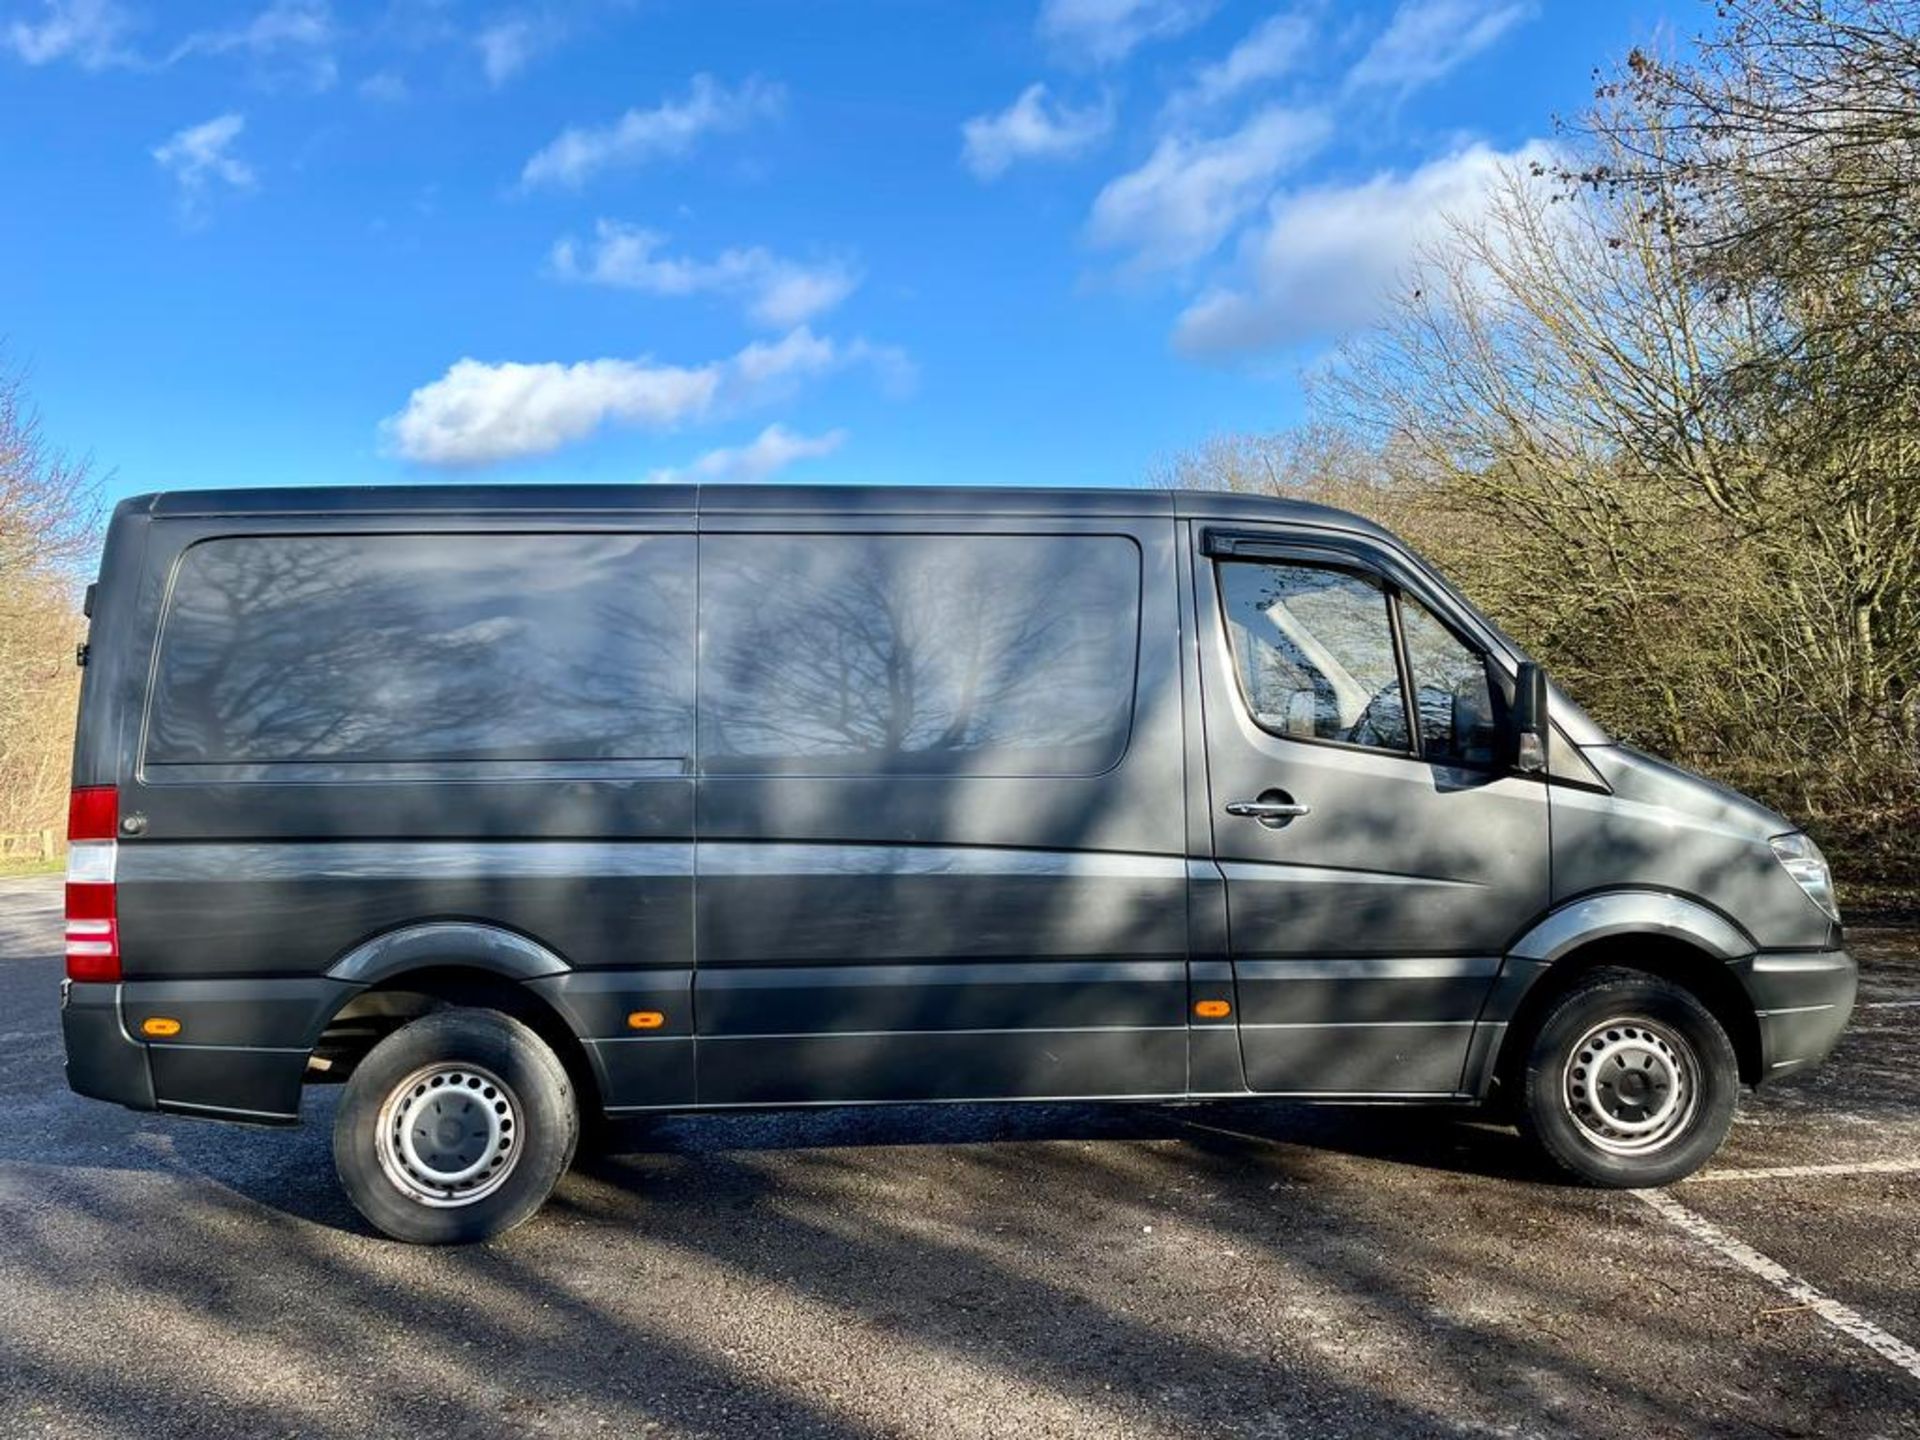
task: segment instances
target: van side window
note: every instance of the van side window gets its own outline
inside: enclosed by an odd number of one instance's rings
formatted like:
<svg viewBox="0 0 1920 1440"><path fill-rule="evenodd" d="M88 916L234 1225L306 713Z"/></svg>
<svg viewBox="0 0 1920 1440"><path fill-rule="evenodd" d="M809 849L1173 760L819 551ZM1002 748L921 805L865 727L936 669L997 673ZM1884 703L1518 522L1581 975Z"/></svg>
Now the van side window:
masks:
<svg viewBox="0 0 1920 1440"><path fill-rule="evenodd" d="M1486 660L1454 635L1411 596L1400 596L1401 625L1416 696L1423 756L1435 762L1490 766L1496 759L1501 718L1496 709L1505 699L1490 686Z"/></svg>
<svg viewBox="0 0 1920 1440"><path fill-rule="evenodd" d="M687 536L446 534L222 538L197 543L184 552L164 624L145 755L148 764L402 763L651 760L689 761L693 736L693 539Z"/></svg>
<svg viewBox="0 0 1920 1440"><path fill-rule="evenodd" d="M1232 561L1218 566L1220 592L1238 672L1251 713L1262 727L1285 737L1330 741L1405 752L1411 748L1401 693L1387 593L1370 579L1348 571L1302 564Z"/></svg>
<svg viewBox="0 0 1920 1440"><path fill-rule="evenodd" d="M1141 560L1133 540L1114 536L803 535L706 535L701 539L700 764L707 773L823 773L1089 775L1111 768L1124 754L1131 729L1139 632Z"/></svg>

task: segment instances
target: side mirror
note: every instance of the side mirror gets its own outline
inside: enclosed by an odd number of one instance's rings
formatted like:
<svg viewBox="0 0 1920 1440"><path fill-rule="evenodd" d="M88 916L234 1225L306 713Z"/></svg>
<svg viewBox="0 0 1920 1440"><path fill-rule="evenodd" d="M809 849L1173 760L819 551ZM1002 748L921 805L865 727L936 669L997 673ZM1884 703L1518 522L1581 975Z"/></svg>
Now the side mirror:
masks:
<svg viewBox="0 0 1920 1440"><path fill-rule="evenodd" d="M1509 752L1513 769L1522 774L1539 774L1547 769L1548 687L1544 669L1533 661L1524 661L1518 667L1514 701L1509 713Z"/></svg>

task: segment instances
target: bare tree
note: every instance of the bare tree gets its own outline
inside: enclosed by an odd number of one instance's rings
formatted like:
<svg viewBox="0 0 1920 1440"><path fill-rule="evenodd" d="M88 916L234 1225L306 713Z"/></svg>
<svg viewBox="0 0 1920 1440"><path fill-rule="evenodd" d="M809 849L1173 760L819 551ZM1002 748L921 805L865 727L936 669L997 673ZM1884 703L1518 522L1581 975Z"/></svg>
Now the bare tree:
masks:
<svg viewBox="0 0 1920 1440"><path fill-rule="evenodd" d="M1608 725L1828 825L1855 855L1893 856L1893 837L1920 816L1920 544L1920 311L1920 0L1727 0L1717 29L1678 62L1633 54L1562 149L1563 168L1513 172L1421 255L1383 321L1349 343L1313 386L1314 425L1286 436L1221 440L1155 476L1325 499L1376 516L1408 536L1558 672Z"/></svg>
<svg viewBox="0 0 1920 1440"><path fill-rule="evenodd" d="M0 375L0 833L32 833L61 827L78 685L72 654L84 628L77 603L79 576L99 543L100 485L86 463L71 461L46 444L17 373Z"/></svg>
<svg viewBox="0 0 1920 1440"><path fill-rule="evenodd" d="M1793 473L1820 594L1844 640L1849 706L1909 751L1920 742L1915 676L1920 664L1920 601L1912 581L1920 554L1920 457L1912 438L1920 407L1920 7L1916 0L1723 0L1716 27L1676 60L1636 50L1603 94L1588 131L1599 143L1597 156L1568 173L1584 186L1672 210L1672 249L1708 305L1746 315L1754 340L1749 352L1720 369L1714 407L1747 432L1764 435L1774 469Z"/></svg>

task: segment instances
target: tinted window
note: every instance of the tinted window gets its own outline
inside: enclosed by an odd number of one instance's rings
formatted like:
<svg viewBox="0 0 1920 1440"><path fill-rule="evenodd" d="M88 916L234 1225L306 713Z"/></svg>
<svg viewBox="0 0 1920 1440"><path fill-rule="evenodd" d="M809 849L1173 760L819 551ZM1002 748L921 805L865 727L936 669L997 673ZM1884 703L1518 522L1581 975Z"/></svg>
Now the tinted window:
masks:
<svg viewBox="0 0 1920 1440"><path fill-rule="evenodd" d="M1494 763L1498 741L1496 703L1483 657L1460 640L1411 597L1401 597L1401 623L1416 694L1423 755L1437 761L1482 765Z"/></svg>
<svg viewBox="0 0 1920 1440"><path fill-rule="evenodd" d="M1221 597L1240 679L1253 715L1264 728L1291 738L1327 740L1403 751L1410 748L1398 676L1386 593L1370 580L1348 572L1299 564L1232 562L1219 565Z"/></svg>
<svg viewBox="0 0 1920 1440"><path fill-rule="evenodd" d="M686 758L692 753L693 543L691 537L463 535L239 538L195 544L183 557L166 620L146 754L153 763L391 762Z"/></svg>
<svg viewBox="0 0 1920 1440"><path fill-rule="evenodd" d="M701 764L707 771L874 770L904 773L1088 774L1110 768L1124 752L1131 720L1140 600L1140 556L1132 541L1118 537L798 536L740 535L702 539Z"/></svg>

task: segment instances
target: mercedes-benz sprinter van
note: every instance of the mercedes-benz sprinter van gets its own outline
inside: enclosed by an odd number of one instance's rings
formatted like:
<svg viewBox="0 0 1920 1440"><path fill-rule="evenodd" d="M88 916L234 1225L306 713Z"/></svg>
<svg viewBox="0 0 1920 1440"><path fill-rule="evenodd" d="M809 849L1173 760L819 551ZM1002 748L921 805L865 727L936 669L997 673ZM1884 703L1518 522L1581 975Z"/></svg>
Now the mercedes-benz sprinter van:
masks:
<svg viewBox="0 0 1920 1440"><path fill-rule="evenodd" d="M1405 546L1364 519L1308 504L1198 492L664 487L242 490L142 496L117 507L92 602L73 779L63 1022L72 1088L132 1107L255 1122L296 1122L307 1084L345 1082L333 1131L340 1180L371 1224L408 1241L473 1241L530 1217L569 1164L583 1120L657 1112L912 1101L1300 1099L1494 1104L1566 1172L1606 1186L1661 1185L1698 1168L1726 1135L1738 1091L1818 1062L1847 1020L1856 987L1825 864L1808 836L1758 804L1614 742Z"/></svg>

